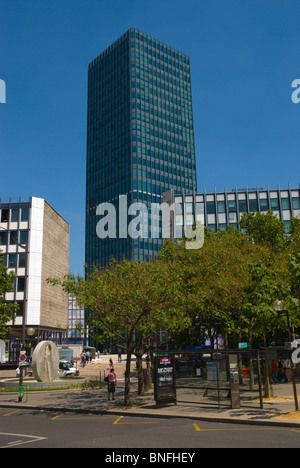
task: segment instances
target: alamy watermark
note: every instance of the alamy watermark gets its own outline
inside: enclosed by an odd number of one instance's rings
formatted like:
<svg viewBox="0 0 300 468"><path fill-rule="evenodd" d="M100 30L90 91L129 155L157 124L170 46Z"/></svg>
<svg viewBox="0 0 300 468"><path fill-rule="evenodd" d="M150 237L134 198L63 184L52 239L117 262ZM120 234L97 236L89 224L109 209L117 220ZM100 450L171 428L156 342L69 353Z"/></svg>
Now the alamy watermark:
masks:
<svg viewBox="0 0 300 468"><path fill-rule="evenodd" d="M300 339L297 339L293 341L291 345L294 350L292 354L292 360L294 364L299 364L300 362Z"/></svg>
<svg viewBox="0 0 300 468"><path fill-rule="evenodd" d="M186 242L186 249L199 249L203 247L204 243L204 227L200 221L195 221L193 226L183 226L183 221L182 205L177 203L170 205L167 203L155 203L147 204L140 202L134 202L128 206L127 195L119 195L117 207L114 203L106 202L98 205L96 209L96 215L101 217L97 224L96 229L97 236L101 239L112 238L124 239L128 237L135 239L157 239L161 238L165 239L173 237L176 220L179 218L183 227L184 235L188 242Z"/></svg>
<svg viewBox="0 0 300 468"><path fill-rule="evenodd" d="M291 96L292 102L296 104L300 103L300 79L295 79L292 83L292 88L297 88L293 92Z"/></svg>
<svg viewBox="0 0 300 468"><path fill-rule="evenodd" d="M0 103L1 103L5 104L6 102L6 84L4 80L0 79Z"/></svg>

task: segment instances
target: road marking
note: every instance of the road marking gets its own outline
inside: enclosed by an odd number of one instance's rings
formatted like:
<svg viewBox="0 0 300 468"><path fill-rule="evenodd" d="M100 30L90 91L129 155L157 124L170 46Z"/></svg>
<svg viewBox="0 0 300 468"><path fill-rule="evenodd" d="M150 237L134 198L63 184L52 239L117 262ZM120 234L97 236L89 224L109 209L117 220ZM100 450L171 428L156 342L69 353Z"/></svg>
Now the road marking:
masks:
<svg viewBox="0 0 300 468"><path fill-rule="evenodd" d="M30 443L32 443L38 441L46 440L48 438L43 437L28 435L20 434L8 433L4 433L0 432L0 437L1 435L9 437L14 437L26 439L31 439L29 440L19 440L19 439L12 442L9 442L5 445L1 447L0 448L7 448L14 447L18 445L24 445Z"/></svg>
<svg viewBox="0 0 300 468"><path fill-rule="evenodd" d="M3 417L7 417L12 415L13 414L20 412L21 410L20 409L15 411L14 411L10 413L4 414Z"/></svg>
<svg viewBox="0 0 300 468"><path fill-rule="evenodd" d="M223 428L205 429L201 429L197 424L193 424L194 427L196 431L201 432L208 432L227 431L276 431L285 431L289 430L300 433L300 431L299 431L292 429L283 428L277 427L266 427L262 428L258 427L254 428Z"/></svg>
<svg viewBox="0 0 300 468"><path fill-rule="evenodd" d="M122 416L118 418L113 424L115 425L119 423L119 421L124 417Z"/></svg>
<svg viewBox="0 0 300 468"><path fill-rule="evenodd" d="M50 419L53 420L57 420L57 419L62 417L62 415L63 417L65 413L62 413Z"/></svg>

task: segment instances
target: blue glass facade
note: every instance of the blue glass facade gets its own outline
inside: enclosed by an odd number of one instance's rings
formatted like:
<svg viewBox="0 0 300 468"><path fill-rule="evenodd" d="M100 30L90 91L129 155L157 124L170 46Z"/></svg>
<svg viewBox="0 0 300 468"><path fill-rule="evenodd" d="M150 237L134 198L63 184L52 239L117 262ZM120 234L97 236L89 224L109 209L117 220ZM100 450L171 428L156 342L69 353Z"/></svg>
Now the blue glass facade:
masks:
<svg viewBox="0 0 300 468"><path fill-rule="evenodd" d="M191 194L197 191L190 63L189 57L135 29L130 29L89 65L88 86L87 172L86 213L86 263L104 266L112 257L119 260L123 257L138 260L155 258L162 243L161 234L161 220L158 225L158 238L150 237L133 239L129 236L119 236L119 195L127 195L127 206L135 202L142 202L148 207L153 203L163 203L162 194L166 191L172 189L177 193ZM117 238L100 239L95 230L100 217L96 213L97 206L107 201L116 205ZM147 229L151 228L150 213Z"/></svg>

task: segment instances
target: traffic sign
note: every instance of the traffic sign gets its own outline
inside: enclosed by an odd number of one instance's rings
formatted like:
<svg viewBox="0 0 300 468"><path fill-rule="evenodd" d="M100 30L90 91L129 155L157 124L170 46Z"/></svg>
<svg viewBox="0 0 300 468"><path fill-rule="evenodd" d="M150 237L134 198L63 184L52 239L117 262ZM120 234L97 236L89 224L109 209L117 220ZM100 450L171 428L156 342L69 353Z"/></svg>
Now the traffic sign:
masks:
<svg viewBox="0 0 300 468"><path fill-rule="evenodd" d="M238 345L239 349L247 349L248 347L248 343L239 343Z"/></svg>
<svg viewBox="0 0 300 468"><path fill-rule="evenodd" d="M26 361L27 357L26 354L20 354L19 359L20 362L22 362Z"/></svg>

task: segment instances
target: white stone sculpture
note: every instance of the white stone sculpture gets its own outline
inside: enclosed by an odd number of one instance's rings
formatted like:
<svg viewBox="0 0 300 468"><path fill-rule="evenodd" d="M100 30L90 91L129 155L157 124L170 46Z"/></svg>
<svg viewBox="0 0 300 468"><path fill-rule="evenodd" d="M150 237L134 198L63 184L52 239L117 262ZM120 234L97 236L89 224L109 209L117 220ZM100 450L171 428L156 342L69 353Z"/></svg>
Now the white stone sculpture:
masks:
<svg viewBox="0 0 300 468"><path fill-rule="evenodd" d="M32 359L32 366L33 374L35 378L38 382L53 382L57 376L58 371L59 367L59 352L57 346L51 341L41 341L37 346L34 351Z"/></svg>

